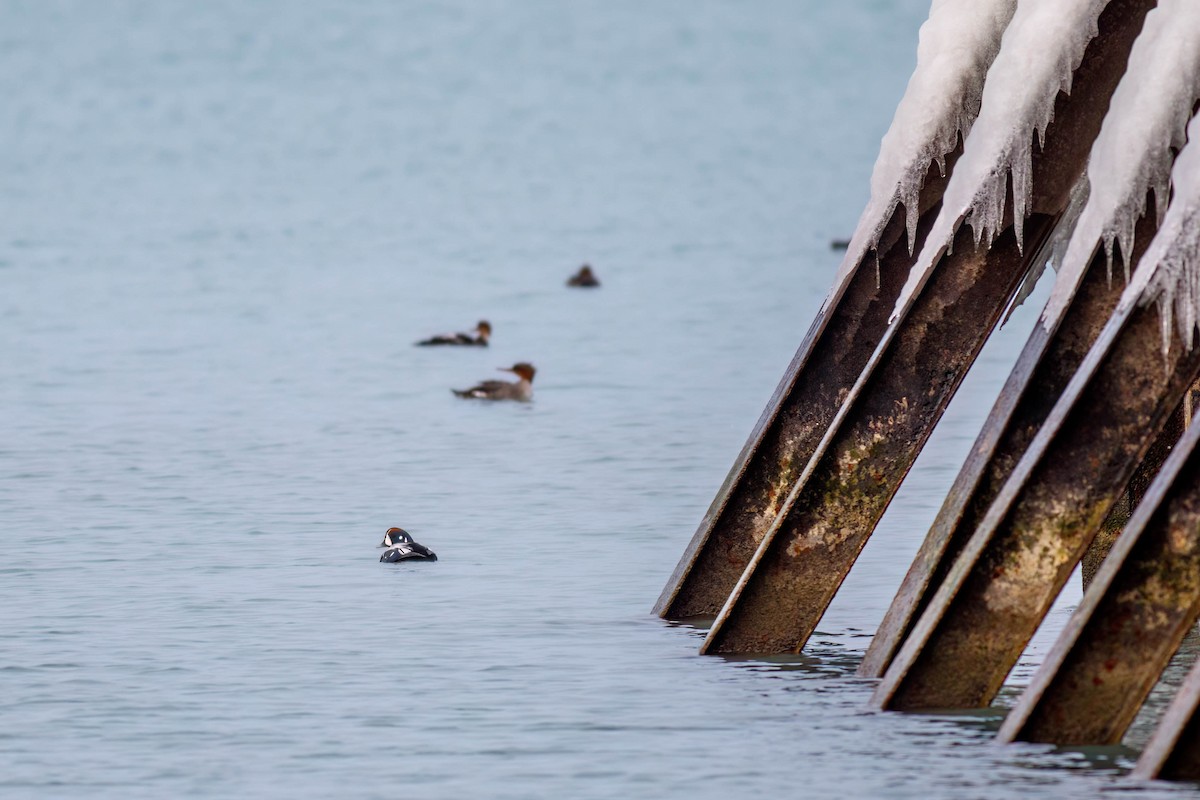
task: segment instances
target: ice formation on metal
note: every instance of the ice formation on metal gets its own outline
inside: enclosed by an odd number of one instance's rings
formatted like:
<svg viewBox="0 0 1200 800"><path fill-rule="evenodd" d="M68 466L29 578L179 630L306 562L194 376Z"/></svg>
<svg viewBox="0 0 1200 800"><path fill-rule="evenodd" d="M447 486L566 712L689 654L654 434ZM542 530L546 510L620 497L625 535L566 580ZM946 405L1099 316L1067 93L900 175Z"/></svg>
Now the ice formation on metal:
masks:
<svg viewBox="0 0 1200 800"><path fill-rule="evenodd" d="M985 76L999 49L1001 37L1016 8L1017 0L933 0L929 17L920 30L916 67L883 140L871 179L871 196L856 228L841 267L842 272L855 268L874 247L898 205L904 205L910 253L915 241L919 213L918 198L931 163L936 162L945 174L945 157L956 149L960 136L965 140L979 112Z"/></svg>
<svg viewBox="0 0 1200 800"><path fill-rule="evenodd" d="M1021 0L1002 38L1001 48L986 76L981 109L948 185L939 216L896 304L895 317L911 300L964 221L971 225L976 241L989 243L1002 230L1009 183L1011 179L1015 231L1019 245L1023 240L1023 222L1031 209L1032 147L1035 134L1041 144L1053 114L1058 92L1070 93L1074 70L1079 66L1088 43L1098 34L1097 20L1108 0Z"/></svg>
<svg viewBox="0 0 1200 800"><path fill-rule="evenodd" d="M1192 348L1200 318L1197 310L1200 303L1200 141L1200 113L1189 124L1187 130L1189 142L1178 155L1171 173L1172 200L1165 214L1157 234L1143 257L1143 262L1152 269L1139 269L1138 274L1146 272L1148 283L1141 303L1158 302L1162 316L1163 349L1169 350L1173 323L1184 345Z"/></svg>
<svg viewBox="0 0 1200 800"><path fill-rule="evenodd" d="M1062 306L1069 301L1078 278L1086 268L1102 242L1111 265L1115 242L1126 260L1133 250L1135 222L1145 213L1148 193L1153 191L1157 216L1160 224L1168 206L1171 169L1175 154L1187 142L1186 127L1200 92L1200 4L1192 0L1163 0L1147 14L1145 25L1131 53L1127 70L1113 97L1100 134L1093 145L1088 168L1089 195L1064 256L1054 260L1061 274L1042 318L1044 326L1058 318ZM1124 264L1127 280L1130 264Z"/></svg>

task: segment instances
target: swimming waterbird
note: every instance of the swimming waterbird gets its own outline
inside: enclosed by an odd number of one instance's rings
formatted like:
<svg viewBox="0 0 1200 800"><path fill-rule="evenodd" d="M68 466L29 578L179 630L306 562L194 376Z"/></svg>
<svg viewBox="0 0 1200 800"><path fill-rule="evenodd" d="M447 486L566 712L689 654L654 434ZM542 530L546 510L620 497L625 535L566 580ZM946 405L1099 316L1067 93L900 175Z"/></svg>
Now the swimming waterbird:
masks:
<svg viewBox="0 0 1200 800"><path fill-rule="evenodd" d="M461 332L434 336L416 343L419 346L449 345L456 346L477 346L486 347L493 329L487 320L480 320L472 333Z"/></svg>
<svg viewBox="0 0 1200 800"><path fill-rule="evenodd" d="M393 527L388 529L380 546L388 548L380 558L380 562L393 563L409 560L437 561L437 557L435 553L424 546L414 541L409 533L400 528Z"/></svg>
<svg viewBox="0 0 1200 800"><path fill-rule="evenodd" d="M526 362L520 362L508 368L499 368L500 371L512 372L518 376L519 380L514 382L495 380L486 380L468 389L462 390L452 389L453 393L459 397L492 400L512 400L526 402L532 400L532 384L536 371L533 365Z"/></svg>
<svg viewBox="0 0 1200 800"><path fill-rule="evenodd" d="M580 268L577 272L568 279L567 285L571 287L594 288L600 286L600 282L594 273L590 265L585 263Z"/></svg>

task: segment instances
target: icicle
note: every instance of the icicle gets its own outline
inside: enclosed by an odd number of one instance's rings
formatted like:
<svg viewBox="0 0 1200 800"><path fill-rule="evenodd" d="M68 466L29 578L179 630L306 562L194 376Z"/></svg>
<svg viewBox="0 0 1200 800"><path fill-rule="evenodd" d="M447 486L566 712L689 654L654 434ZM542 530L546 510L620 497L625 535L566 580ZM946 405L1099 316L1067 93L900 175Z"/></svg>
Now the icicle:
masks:
<svg viewBox="0 0 1200 800"><path fill-rule="evenodd" d="M920 30L917 64L888 131L883 138L871 180L871 197L857 225L839 271L839 278L858 266L868 250L876 249L882 232L898 206L903 204L910 252L914 246L919 215L919 196L931 163L936 163L943 176L946 170L946 156L956 149L960 136L965 140L979 111L985 76L998 51L1003 32L1016 8L1017 0L932 0L929 17Z"/></svg>
<svg viewBox="0 0 1200 800"><path fill-rule="evenodd" d="M1005 318L1005 323L1015 309L1021 306L1032 293L1048 265L1058 272L1063 263L1070 242L1080 217L1089 197L1089 183L1086 172L1076 183L1072 189L1070 201L1066 210L1058 221L1040 255L1031 265Z"/></svg>
<svg viewBox="0 0 1200 800"><path fill-rule="evenodd" d="M1042 318L1045 326L1058 317L1098 249L1103 244L1111 280L1115 245L1119 244L1124 263L1125 278L1128 283L1136 222L1145 214L1147 193L1154 191L1156 214L1161 225L1168 203L1173 155L1187 140L1186 130L1193 107L1200 96L1200 3L1195 0L1160 0L1158 7L1148 12L1143 28L1131 52L1126 72L1114 93L1109 109L1090 154L1088 167L1089 197L1060 265L1058 280Z"/></svg>
<svg viewBox="0 0 1200 800"><path fill-rule="evenodd" d="M1087 44L1098 34L1097 21L1108 0L1019 0L1015 14L1003 35L1000 50L988 72L979 113L946 190L942 210L893 312L893 320L943 252L948 248L962 222L969 222L976 242L989 245L1002 228L1010 176L1013 187L1014 224L1019 247L1023 247L1023 222L1032 205L1032 148L1035 135L1041 138L1052 119L1058 92L1069 92L1073 73L1082 60Z"/></svg>
<svg viewBox="0 0 1200 800"><path fill-rule="evenodd" d="M1023 249L1023 221L1031 210L1033 138L1043 142L1059 91L1069 93L1073 73L1081 61L1087 44L1098 33L1097 20L1108 0L1020 0L1016 14L1004 35L1001 50L989 72L974 144L976 158L971 160L977 182L974 187L965 187L960 213L967 215L977 240L991 242L1002 229L1008 180L1012 177L1014 226L1019 248Z"/></svg>
<svg viewBox="0 0 1200 800"><path fill-rule="evenodd" d="M1157 234L1142 259L1142 267L1137 274L1147 273L1147 287L1140 300L1141 306L1157 301L1162 316L1164 353L1169 351L1173 320L1175 331L1187 348L1194 346L1200 314L1200 140L1200 113L1190 123L1187 130L1189 142L1178 156L1171 174L1173 196Z"/></svg>

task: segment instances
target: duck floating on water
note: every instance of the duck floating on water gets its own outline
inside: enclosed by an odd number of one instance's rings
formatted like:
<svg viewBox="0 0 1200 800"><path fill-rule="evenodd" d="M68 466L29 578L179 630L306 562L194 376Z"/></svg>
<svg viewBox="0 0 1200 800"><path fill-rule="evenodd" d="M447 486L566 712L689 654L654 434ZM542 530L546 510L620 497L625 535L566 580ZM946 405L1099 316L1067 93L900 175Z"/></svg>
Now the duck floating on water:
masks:
<svg viewBox="0 0 1200 800"><path fill-rule="evenodd" d="M426 547L414 541L409 533L400 528L393 527L388 529L380 546L388 548L380 558L380 562L391 563L412 560L436 561L437 557L435 553Z"/></svg>
<svg viewBox="0 0 1200 800"><path fill-rule="evenodd" d="M473 334L461 332L434 336L416 343L417 346L437 346L441 345L462 346L475 346L486 347L493 329L487 320L480 320L475 327Z"/></svg>
<svg viewBox="0 0 1200 800"><path fill-rule="evenodd" d="M468 389L462 390L451 389L457 397L490 400L513 400L528 403L532 398L532 382L536 373L534 366L526 362L520 362L508 368L499 368L499 370L516 374L520 380L514 382L495 380L486 380Z"/></svg>
<svg viewBox="0 0 1200 800"><path fill-rule="evenodd" d="M599 287L600 283L598 279L595 275L590 265L585 263L580 268L577 272L568 279L567 286L571 287L592 288Z"/></svg>

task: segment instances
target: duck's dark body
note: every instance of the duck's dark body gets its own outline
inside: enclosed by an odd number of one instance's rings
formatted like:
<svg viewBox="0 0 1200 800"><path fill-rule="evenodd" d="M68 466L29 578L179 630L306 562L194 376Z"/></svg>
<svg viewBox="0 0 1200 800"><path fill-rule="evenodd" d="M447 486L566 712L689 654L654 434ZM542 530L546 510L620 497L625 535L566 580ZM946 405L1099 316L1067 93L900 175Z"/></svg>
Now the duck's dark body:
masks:
<svg viewBox="0 0 1200 800"><path fill-rule="evenodd" d="M589 264L584 264L578 271L568 279L567 283L568 287L591 288L599 287L600 283Z"/></svg>
<svg viewBox="0 0 1200 800"><path fill-rule="evenodd" d="M484 347L488 346L488 342L480 337L474 336L467 333L456 333L435 336L415 343L419 346L440 346L444 345L455 346L477 346Z"/></svg>
<svg viewBox="0 0 1200 800"><path fill-rule="evenodd" d="M436 561L437 557L435 553L426 547L413 541L411 535L399 528L391 528L386 532L380 547L389 548L381 555L380 562L393 563L410 560Z"/></svg>
<svg viewBox="0 0 1200 800"><path fill-rule="evenodd" d="M417 346L470 346L487 347L491 332L491 325L485 320L481 320L477 325L474 333L467 333L461 332L457 333L437 335L417 342Z"/></svg>
<svg viewBox="0 0 1200 800"><path fill-rule="evenodd" d="M415 543L394 546L386 550L380 557L380 562L393 563L410 560L437 561L437 557L435 553L422 545Z"/></svg>

